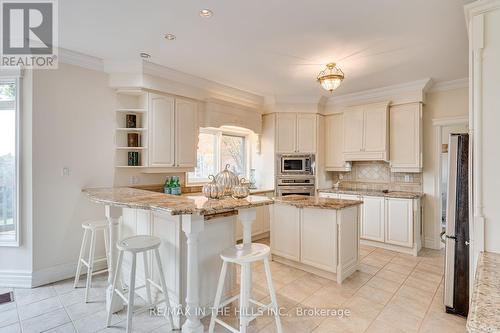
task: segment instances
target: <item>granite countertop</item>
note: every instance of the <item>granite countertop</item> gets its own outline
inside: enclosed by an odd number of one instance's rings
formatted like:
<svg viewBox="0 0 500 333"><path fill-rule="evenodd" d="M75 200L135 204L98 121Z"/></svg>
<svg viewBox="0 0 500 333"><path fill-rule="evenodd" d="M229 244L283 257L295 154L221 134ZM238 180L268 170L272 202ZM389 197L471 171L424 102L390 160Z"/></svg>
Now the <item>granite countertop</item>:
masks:
<svg viewBox="0 0 500 333"><path fill-rule="evenodd" d="M425 194L417 192L393 191L385 192L377 190L362 190L343 188L336 189L332 188L328 189L321 189L317 192L328 193L348 194L355 195L375 196L380 197L399 198L406 199L417 199L423 197Z"/></svg>
<svg viewBox="0 0 500 333"><path fill-rule="evenodd" d="M486 252L482 252L477 265L476 277L472 292L471 305L469 311L467 322L467 326L468 332L474 333L493 332L500 332L500 254Z"/></svg>
<svg viewBox="0 0 500 333"><path fill-rule="evenodd" d="M346 208L353 206L362 204L362 201L354 200L349 200L326 198L321 198L316 196L291 195L283 197L273 199L277 203L292 205L299 208L312 208L329 209L338 210Z"/></svg>
<svg viewBox="0 0 500 333"><path fill-rule="evenodd" d="M109 188L87 188L82 191L88 196L91 201L114 206L167 212L173 215L192 214L206 215L223 213L245 208L249 208L273 204L273 200L263 196L256 196L252 195L243 199L226 198L218 200L210 200L202 196L197 195L191 196L181 196L169 195L152 191L126 187L113 187Z"/></svg>

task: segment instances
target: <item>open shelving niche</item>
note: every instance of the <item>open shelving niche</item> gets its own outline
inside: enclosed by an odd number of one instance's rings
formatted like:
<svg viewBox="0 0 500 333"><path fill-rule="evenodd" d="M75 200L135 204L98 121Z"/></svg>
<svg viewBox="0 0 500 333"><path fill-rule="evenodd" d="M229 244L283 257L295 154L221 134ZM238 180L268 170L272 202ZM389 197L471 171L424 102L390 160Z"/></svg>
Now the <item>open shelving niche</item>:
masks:
<svg viewBox="0 0 500 333"><path fill-rule="evenodd" d="M146 91L140 90L125 89L121 90L116 91L117 96L116 117L115 142L115 166L118 168L126 168L130 169L137 168L146 168L148 159L148 137L147 133L148 129L148 95ZM133 151L139 152L140 166L128 166L128 153ZM127 135L130 133L137 133L139 136L139 147L128 147ZM126 128L126 114L132 114L136 115L136 128Z"/></svg>

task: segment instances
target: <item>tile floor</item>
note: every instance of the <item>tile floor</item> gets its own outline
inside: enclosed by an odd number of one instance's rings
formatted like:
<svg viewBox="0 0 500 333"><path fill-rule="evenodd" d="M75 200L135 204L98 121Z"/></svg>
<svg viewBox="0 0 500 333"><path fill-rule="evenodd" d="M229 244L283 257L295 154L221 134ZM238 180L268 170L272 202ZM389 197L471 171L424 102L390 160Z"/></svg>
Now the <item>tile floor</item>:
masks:
<svg viewBox="0 0 500 333"><path fill-rule="evenodd" d="M273 277L280 305L287 312L282 321L285 333L384 332L465 332L465 319L445 313L442 306L443 290L443 254L437 251L422 250L418 258L376 248L362 246L361 252L362 262L361 269L340 285L334 282L275 262L271 263ZM71 332L125 332L125 316L123 311L113 316L113 328L105 329L105 276L96 276L90 303L84 304L83 299L84 288L72 289L72 279L33 289L14 289L16 302L0 305L0 333L21 332L25 333L46 332L62 333ZM134 332L166 332L170 329L162 317L151 317L147 312L134 316ZM263 268L260 264L253 267L254 297L265 303L269 301ZM252 321L248 332L276 332L273 317L264 316ZM304 316L300 313L311 308L344 310L345 316ZM237 319L231 315L223 318L226 322L236 325ZM218 325L215 332L229 332ZM203 324L208 327L209 318L203 318ZM9 291L0 287L0 292Z"/></svg>

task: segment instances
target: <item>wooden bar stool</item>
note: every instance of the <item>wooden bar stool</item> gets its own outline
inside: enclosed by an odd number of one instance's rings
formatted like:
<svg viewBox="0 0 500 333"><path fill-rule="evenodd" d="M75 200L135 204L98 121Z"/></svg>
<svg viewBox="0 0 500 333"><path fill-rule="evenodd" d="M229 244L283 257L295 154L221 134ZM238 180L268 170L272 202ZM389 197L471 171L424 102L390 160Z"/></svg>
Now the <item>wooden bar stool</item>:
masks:
<svg viewBox="0 0 500 333"><path fill-rule="evenodd" d="M252 320L258 316L248 316L249 309L245 309L247 304L252 303L259 307L256 313L261 313L266 310L270 310L274 311L275 320L278 333L282 333L282 328L275 291L272 280L269 262L270 248L266 245L258 243L253 243L249 244L241 244L225 249L220 255L223 261L222 267L217 288L213 310L209 328L209 333L213 333L216 322L232 332L238 333L246 333L248 324ZM247 284L246 275L251 272L251 264L261 260L264 262L267 284L270 295L271 303L266 305L249 298L250 288ZM233 263L241 266L241 271L240 294L230 298L221 303L228 263ZM238 299L240 300L240 319L239 330L229 325L223 321L217 318L219 309L224 307Z"/></svg>
<svg viewBox="0 0 500 333"><path fill-rule="evenodd" d="M80 278L82 264L87 267L87 272L85 296L85 302L88 302L89 291L91 287L92 276L101 273L107 272L107 269L94 272L94 264L98 262L107 261L109 266L108 255L108 222L105 220L90 220L82 223L82 227L84 230L84 234L81 246L74 284L74 288L76 288ZM96 241L96 232L103 231L104 235L104 239L106 258L95 260L94 257ZM90 235L90 244L88 258L84 260L84 254L89 237Z"/></svg>
<svg viewBox="0 0 500 333"><path fill-rule="evenodd" d="M135 311L136 313L148 310L162 303L165 303L167 316L171 329L175 329L173 321L167 287L159 253L159 247L161 243L161 239L157 237L144 235L139 235L126 238L118 241L116 245L119 251L116 268L113 279L111 305L109 308L107 316L107 326L110 327L112 314L113 302L116 294L127 304L127 320L126 333L132 332L132 319L134 311L134 301L135 291L142 288L146 287L146 297L147 305L144 307ZM127 298L122 291L116 288L122 267L124 251L130 253L132 258L128 293ZM137 254L143 253L145 281L145 285L137 287L135 287ZM160 276L160 282L161 286L155 283L149 276L148 261L148 251L152 251L155 257L158 271ZM163 297L159 301L152 303L151 294L151 285L161 292Z"/></svg>

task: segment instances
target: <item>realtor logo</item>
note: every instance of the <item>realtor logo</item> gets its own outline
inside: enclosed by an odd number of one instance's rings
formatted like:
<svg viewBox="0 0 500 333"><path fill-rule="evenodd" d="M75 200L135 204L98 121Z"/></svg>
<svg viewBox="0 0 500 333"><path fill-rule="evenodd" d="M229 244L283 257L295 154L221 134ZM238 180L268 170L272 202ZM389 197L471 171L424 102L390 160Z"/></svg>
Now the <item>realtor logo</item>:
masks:
<svg viewBox="0 0 500 333"><path fill-rule="evenodd" d="M16 66L26 68L43 68L47 69L57 68L57 0L34 0L28 1L4 0L0 0L1 14L2 23L1 26L2 32L1 33L2 41L0 66Z"/></svg>

